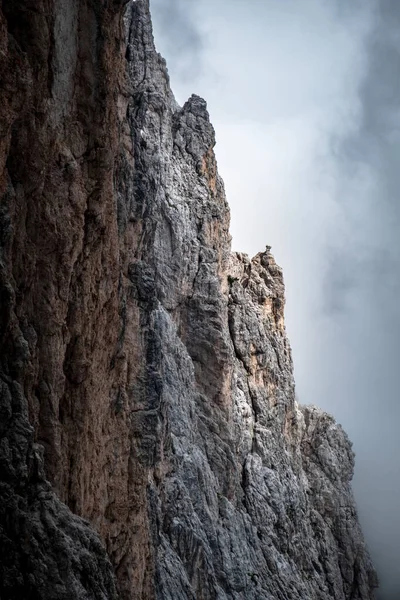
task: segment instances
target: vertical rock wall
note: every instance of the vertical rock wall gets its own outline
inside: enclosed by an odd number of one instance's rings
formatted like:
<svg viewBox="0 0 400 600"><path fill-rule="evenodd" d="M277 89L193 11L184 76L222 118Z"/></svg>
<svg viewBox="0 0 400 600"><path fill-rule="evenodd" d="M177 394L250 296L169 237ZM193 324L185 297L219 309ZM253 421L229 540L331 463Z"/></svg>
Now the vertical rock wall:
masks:
<svg viewBox="0 0 400 600"><path fill-rule="evenodd" d="M299 408L295 402L292 361L283 321L284 293L282 274L268 249L252 259L230 252L229 211L213 153L215 138L204 101L193 95L181 109L172 97L165 62L154 49L148 0L129 3L82 0L4 0L1 7L0 68L2 102L0 106L0 296L1 300L0 359L0 599L17 598L225 599L368 600L376 582L359 526L350 487L354 459L349 441L332 419L315 408Z"/></svg>
<svg viewBox="0 0 400 600"><path fill-rule="evenodd" d="M96 487L99 476L89 464L81 468L88 454L100 451L102 416L97 392L106 378L106 345L114 343L119 325L117 290L119 274L113 174L119 140L117 105L118 91L124 72L122 2L104 2L49 0L2 0L0 15L1 138L0 147L0 308L1 312L0 335L0 598L117 598L113 569L101 541L87 522L73 515L62 501L66 501L73 511L96 521L95 509L87 510L87 505L97 506ZM68 454L66 440L78 433L82 460L76 464ZM79 479L79 497L72 485ZM95 413L91 429L87 424Z"/></svg>

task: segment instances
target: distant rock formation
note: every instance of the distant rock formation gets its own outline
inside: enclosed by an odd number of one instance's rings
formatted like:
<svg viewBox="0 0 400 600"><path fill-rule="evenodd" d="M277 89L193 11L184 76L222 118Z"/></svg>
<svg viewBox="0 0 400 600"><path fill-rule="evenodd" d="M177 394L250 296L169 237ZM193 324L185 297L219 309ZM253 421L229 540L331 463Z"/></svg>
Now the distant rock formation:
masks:
<svg viewBox="0 0 400 600"><path fill-rule="evenodd" d="M0 600L195 600L372 600L376 579L361 533L350 486L354 457L347 437L331 417L313 407L299 407L295 400L291 352L284 328L284 288L282 274L268 248L253 259L230 251L229 210L213 152L215 138L204 100L193 95L181 109L173 98L164 60L155 52L148 0L3 0L0 10L0 507Z"/></svg>

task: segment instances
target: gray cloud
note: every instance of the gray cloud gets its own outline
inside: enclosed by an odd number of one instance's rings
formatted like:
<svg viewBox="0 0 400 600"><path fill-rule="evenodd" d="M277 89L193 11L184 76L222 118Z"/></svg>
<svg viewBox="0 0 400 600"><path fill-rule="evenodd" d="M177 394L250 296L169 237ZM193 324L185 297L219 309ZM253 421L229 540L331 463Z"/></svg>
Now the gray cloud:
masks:
<svg viewBox="0 0 400 600"><path fill-rule="evenodd" d="M374 273L375 283L382 284L393 278L393 269L399 263L400 248L397 242L400 227L400 209L399 194L400 172L398 165L398 155L400 143L400 6L395 0L380 0L376 7L374 26L367 39L366 46L368 71L360 86L359 95L362 109L359 127L351 135L340 141L337 159L340 172L337 198L346 209L349 221L357 214L359 230L345 240L351 245L361 246L362 256L352 256L359 263L363 258L363 264L354 269L354 275L360 280ZM348 197L351 189L357 192L353 198ZM365 188L365 178L370 181L369 188Z"/></svg>
<svg viewBox="0 0 400 600"><path fill-rule="evenodd" d="M196 25L196 4L194 0L153 0L151 6L156 36L156 43L163 47L163 51L173 62L175 75L186 81L193 78L195 72L200 72L202 64L201 60L203 44L203 38Z"/></svg>

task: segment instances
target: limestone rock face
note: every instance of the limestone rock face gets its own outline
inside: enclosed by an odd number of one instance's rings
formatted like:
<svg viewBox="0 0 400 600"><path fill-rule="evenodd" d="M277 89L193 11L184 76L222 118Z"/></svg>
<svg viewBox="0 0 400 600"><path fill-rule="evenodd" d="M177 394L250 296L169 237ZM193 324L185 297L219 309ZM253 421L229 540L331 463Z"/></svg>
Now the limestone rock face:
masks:
<svg viewBox="0 0 400 600"><path fill-rule="evenodd" d="M361 533L350 485L354 459L347 436L331 417L313 407L299 407L295 400L291 351L284 328L284 288L282 274L268 248L253 259L230 251L229 210L213 152L215 137L204 100L194 95L180 108L171 93L165 61L155 52L148 1L112 0L3 0L0 11L0 131L0 598L161 600L224 599L306 600L372 600L376 579Z"/></svg>

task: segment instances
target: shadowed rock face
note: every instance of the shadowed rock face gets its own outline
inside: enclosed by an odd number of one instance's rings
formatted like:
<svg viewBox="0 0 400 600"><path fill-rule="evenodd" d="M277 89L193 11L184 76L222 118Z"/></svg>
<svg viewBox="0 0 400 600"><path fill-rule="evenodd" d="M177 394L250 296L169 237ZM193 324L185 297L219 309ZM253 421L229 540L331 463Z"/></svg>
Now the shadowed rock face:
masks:
<svg viewBox="0 0 400 600"><path fill-rule="evenodd" d="M354 459L348 438L332 418L313 407L299 407L295 402L291 352L283 326L284 290L282 274L268 249L253 259L230 252L229 211L213 153L215 138L204 100L193 95L181 109L173 98L164 61L154 49L148 2L75 0L3 0L0 12L0 131L0 599L167 599L368 600L377 582L360 531L350 485Z"/></svg>

